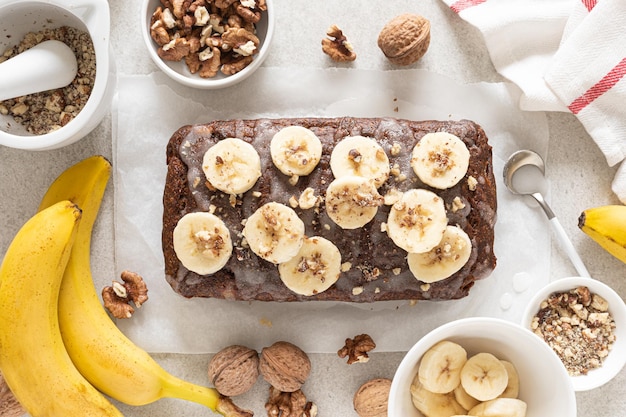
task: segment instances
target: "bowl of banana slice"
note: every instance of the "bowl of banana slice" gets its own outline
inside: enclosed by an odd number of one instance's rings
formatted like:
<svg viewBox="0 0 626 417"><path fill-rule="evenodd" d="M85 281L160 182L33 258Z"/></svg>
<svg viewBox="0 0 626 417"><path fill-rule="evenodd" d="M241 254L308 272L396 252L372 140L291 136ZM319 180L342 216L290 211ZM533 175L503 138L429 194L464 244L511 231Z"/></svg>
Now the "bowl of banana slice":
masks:
<svg viewBox="0 0 626 417"><path fill-rule="evenodd" d="M576 417L576 398L571 380L555 352L529 330L515 323L495 318L475 317L461 319L447 323L433 330L418 341L408 352L401 362L394 376L389 396L388 413L390 417L472 416L537 417L556 415L563 417Z"/></svg>

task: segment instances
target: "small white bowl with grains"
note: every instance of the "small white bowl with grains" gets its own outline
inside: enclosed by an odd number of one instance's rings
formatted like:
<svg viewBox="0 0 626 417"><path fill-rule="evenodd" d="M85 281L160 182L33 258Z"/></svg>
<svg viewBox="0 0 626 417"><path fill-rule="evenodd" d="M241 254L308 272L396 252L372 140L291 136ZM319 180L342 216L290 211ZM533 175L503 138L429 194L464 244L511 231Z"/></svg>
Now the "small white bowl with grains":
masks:
<svg viewBox="0 0 626 417"><path fill-rule="evenodd" d="M267 56L274 33L275 19L272 0L215 0L197 1L190 4L174 1L162 3L161 0L143 0L141 16L142 33L149 56L159 69L172 79L185 86L200 89L217 89L229 87L246 79L260 67Z"/></svg>
<svg viewBox="0 0 626 417"><path fill-rule="evenodd" d="M74 143L90 133L102 120L110 108L115 88L115 68L109 48L110 18L108 0L83 0L79 2L67 2L63 0L0 0L0 32L4 34L0 40L0 61L11 58L46 40L57 40L63 42L75 53L78 69L77 75L68 86L56 89L4 100L0 102L0 145L25 150L51 150Z"/></svg>
<svg viewBox="0 0 626 417"><path fill-rule="evenodd" d="M531 300L523 313L522 326L529 329L554 350L565 367L576 391L585 391L599 387L608 382L620 372L626 363L626 306L623 299L609 286L593 278L569 277L553 281L540 290Z"/></svg>
<svg viewBox="0 0 626 417"><path fill-rule="evenodd" d="M423 417L432 415L542 417L550 416L576 417L576 399L570 378L555 353L543 342L529 331L518 324L506 320L486 317L473 317L460 319L441 325L420 339L407 353L396 370L389 393L388 410L389 417Z"/></svg>

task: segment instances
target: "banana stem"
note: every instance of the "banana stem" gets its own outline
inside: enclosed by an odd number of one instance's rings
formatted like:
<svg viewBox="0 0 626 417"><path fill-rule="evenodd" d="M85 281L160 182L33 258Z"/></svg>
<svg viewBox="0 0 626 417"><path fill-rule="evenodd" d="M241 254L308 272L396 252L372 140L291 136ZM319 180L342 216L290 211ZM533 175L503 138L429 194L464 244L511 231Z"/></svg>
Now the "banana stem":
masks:
<svg viewBox="0 0 626 417"><path fill-rule="evenodd" d="M170 375L162 381L162 397L175 398L189 401L203 405L220 414L226 417L252 417L253 413L238 407L227 397L223 397L216 389L205 387L191 383Z"/></svg>
<svg viewBox="0 0 626 417"><path fill-rule="evenodd" d="M206 406L212 410L217 411L218 403L220 399L220 395L216 389L205 387L191 383L175 377L170 377L163 384L162 393L164 397L183 399L189 401Z"/></svg>

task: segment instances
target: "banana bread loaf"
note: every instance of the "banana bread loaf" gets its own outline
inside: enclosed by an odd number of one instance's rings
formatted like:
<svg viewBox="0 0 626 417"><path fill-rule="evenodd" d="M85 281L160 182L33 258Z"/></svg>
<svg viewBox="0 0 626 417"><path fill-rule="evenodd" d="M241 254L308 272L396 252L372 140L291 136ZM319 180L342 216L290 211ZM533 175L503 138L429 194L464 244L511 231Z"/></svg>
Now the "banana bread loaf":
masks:
<svg viewBox="0 0 626 417"><path fill-rule="evenodd" d="M486 277L495 269L494 228L496 217L496 186L493 174L491 146L483 129L473 121L414 121L390 118L340 118L226 120L182 127L173 134L167 146L167 173L164 190L162 243L166 279L174 290L185 297L210 297L237 300L288 301L323 300L366 302L385 300L446 300L466 297L475 281Z"/></svg>

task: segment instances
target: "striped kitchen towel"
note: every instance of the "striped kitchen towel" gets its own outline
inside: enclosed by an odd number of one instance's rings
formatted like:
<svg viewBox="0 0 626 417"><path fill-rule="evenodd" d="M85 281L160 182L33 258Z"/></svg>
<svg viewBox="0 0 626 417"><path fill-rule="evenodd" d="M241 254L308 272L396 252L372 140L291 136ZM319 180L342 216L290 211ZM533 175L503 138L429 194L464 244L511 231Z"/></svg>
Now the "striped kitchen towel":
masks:
<svg viewBox="0 0 626 417"><path fill-rule="evenodd" d="M626 204L626 163L622 163L626 156L626 0L443 0L453 11L481 31L492 61L497 71L520 88L523 93L520 102L520 109L532 111L567 111L575 115L603 153L610 167L621 162L612 185L613 190L621 201Z"/></svg>

